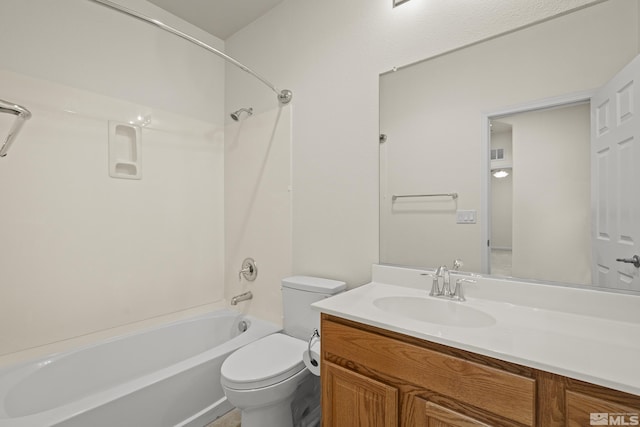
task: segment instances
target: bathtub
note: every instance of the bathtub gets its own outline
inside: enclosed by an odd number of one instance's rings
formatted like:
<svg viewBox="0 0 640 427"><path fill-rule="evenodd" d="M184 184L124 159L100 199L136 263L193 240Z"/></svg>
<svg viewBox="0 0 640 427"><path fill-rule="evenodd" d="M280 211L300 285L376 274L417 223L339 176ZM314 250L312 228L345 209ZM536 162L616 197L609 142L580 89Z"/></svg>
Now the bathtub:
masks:
<svg viewBox="0 0 640 427"><path fill-rule="evenodd" d="M221 310L119 337L0 370L0 427L42 427L46 426L83 427L140 427L185 426L202 427L232 409L225 397L220 384L220 367L227 355L245 344L280 330L276 325L229 310ZM244 325L249 326L245 332L240 332Z"/></svg>

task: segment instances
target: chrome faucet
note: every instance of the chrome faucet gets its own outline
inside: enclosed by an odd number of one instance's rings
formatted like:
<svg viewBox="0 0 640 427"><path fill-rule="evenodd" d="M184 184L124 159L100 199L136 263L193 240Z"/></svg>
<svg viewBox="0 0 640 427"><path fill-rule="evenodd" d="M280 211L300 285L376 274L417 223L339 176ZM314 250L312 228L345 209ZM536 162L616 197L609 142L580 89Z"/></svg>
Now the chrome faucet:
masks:
<svg viewBox="0 0 640 427"><path fill-rule="evenodd" d="M435 274L422 274L431 276L433 278L432 287L429 295L436 297L444 297L459 301L465 301L464 293L462 283L476 283L475 280L463 278L456 280L455 287L452 292L451 285L451 275L450 271L446 265L442 265L436 269ZM458 271L462 264L462 260L456 259L453 263L453 271ZM442 286L440 286L440 280L442 277Z"/></svg>
<svg viewBox="0 0 640 427"><path fill-rule="evenodd" d="M238 303L239 302L252 299L253 296L251 291L249 291L236 296L235 296L231 298L231 305L237 305Z"/></svg>

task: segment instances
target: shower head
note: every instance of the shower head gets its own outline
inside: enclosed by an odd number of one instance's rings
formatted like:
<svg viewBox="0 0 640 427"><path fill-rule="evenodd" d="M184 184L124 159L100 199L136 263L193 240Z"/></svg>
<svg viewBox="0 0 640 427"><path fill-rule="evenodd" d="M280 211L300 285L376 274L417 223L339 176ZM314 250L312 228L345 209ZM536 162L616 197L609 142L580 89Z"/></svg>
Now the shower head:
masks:
<svg viewBox="0 0 640 427"><path fill-rule="evenodd" d="M250 117L253 113L253 109L251 107L249 108L242 108L230 114L230 116L233 120L238 121L239 121L240 115L242 112L246 112Z"/></svg>

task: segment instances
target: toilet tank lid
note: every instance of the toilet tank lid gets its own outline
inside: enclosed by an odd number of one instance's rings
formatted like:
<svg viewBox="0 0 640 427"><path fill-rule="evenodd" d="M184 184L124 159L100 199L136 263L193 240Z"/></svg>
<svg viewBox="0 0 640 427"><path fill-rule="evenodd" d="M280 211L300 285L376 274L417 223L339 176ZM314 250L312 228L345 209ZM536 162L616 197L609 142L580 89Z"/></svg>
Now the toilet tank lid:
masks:
<svg viewBox="0 0 640 427"><path fill-rule="evenodd" d="M341 281L308 276L293 276L282 279L282 287L287 288L301 290L309 292L327 293L331 294L343 291L346 287L346 283Z"/></svg>

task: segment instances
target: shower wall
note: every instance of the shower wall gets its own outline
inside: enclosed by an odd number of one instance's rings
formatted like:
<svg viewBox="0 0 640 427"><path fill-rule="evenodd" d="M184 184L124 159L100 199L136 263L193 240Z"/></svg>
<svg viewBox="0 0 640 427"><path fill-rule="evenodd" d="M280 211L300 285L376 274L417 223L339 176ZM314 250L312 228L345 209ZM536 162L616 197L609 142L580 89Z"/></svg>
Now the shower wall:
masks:
<svg viewBox="0 0 640 427"><path fill-rule="evenodd" d="M12 37L0 38L0 98L27 106L33 114L6 157L0 160L0 356L6 354L223 300L224 296L224 150L223 146L224 62L197 47L146 24L85 0L3 0L0 4L0 28ZM109 121L140 126L142 179L114 179L108 173ZM223 42L141 0L119 0L122 4L150 14L221 49ZM0 135L5 136L7 122L0 120Z"/></svg>
<svg viewBox="0 0 640 427"><path fill-rule="evenodd" d="M291 237L291 139L292 105L275 107L228 125L225 132L225 165L233 165L225 168L225 230L226 294L227 301L233 296L249 290L255 295L251 301L242 303L238 307L250 314L278 324L282 322L282 298L280 288L282 278L291 275L292 252ZM243 261L247 257L253 257L258 267L258 274L254 282L250 282L238 275Z"/></svg>

